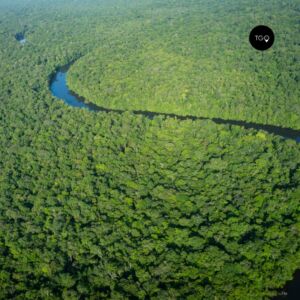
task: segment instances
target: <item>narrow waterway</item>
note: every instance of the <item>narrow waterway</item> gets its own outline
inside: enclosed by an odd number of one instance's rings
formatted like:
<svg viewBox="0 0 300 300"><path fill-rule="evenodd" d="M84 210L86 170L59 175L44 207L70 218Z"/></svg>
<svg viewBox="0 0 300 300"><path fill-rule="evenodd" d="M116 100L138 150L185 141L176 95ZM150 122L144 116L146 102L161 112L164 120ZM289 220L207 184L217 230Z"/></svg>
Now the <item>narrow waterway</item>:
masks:
<svg viewBox="0 0 300 300"><path fill-rule="evenodd" d="M26 39L24 33L20 32L16 34L15 33L15 37L18 42L22 45L24 45L26 43Z"/></svg>
<svg viewBox="0 0 300 300"><path fill-rule="evenodd" d="M71 64L61 68L54 74L50 83L50 89L53 95L54 96L62 100L69 105L74 107L83 108L93 111L116 112L122 113L122 110L113 109L109 109L101 107L89 102L75 93L69 90L66 78L68 70ZM291 139L295 140L300 144L300 130L296 130L289 128L283 128L278 126L259 124L255 123L236 120L226 120L219 118L208 118L192 116L183 116L172 114L151 112L145 111L139 110L141 111L132 111L136 114L141 114L150 118L160 115L177 118L177 119L184 120L190 119L194 120L201 119L209 119L219 124L226 124L239 126L243 127L247 129L252 128L258 130L263 130L269 133L281 136L287 139Z"/></svg>

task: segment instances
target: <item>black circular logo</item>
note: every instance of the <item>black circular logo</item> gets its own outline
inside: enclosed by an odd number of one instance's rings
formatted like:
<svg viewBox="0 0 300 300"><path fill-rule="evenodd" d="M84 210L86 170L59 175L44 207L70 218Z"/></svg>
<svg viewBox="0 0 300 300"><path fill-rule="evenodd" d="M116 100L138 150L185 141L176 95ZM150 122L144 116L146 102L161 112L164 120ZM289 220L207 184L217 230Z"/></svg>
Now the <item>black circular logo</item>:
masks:
<svg viewBox="0 0 300 300"><path fill-rule="evenodd" d="M268 27L263 25L259 25L252 29L250 33L249 40L251 44L255 49L263 51L268 49L273 45L275 38L273 31Z"/></svg>

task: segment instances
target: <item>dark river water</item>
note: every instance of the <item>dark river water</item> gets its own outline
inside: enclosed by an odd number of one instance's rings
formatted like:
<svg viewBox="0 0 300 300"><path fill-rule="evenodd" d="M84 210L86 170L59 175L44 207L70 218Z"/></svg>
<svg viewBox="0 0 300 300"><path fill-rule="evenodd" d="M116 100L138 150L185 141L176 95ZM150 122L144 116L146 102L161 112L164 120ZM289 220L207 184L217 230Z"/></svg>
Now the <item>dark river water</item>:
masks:
<svg viewBox="0 0 300 300"><path fill-rule="evenodd" d="M124 112L121 110L107 109L88 102L83 98L69 90L66 79L68 68L69 70L70 64L60 69L55 73L50 82L50 89L53 96L62 100L67 104L73 107L82 108L92 111L117 112ZM288 139L292 139L300 143L300 130L295 130L287 128L282 128L277 126L258 124L249 122L230 120L226 120L218 118L212 118L211 120L219 124L227 124L241 126L245 128L251 128L268 132L282 137ZM294 277L291 281L287 282L283 289L278 290L278 296L274 297L273 300L300 300L300 270L296 270ZM190 119L196 120L199 119L210 119L192 116L182 116L171 114L167 114L142 111L132 111L136 114L141 114L150 118L160 115L172 117L183 120Z"/></svg>
<svg viewBox="0 0 300 300"><path fill-rule="evenodd" d="M18 42L23 45L26 43L26 39L24 33L20 32L16 34L15 33L15 37Z"/></svg>
<svg viewBox="0 0 300 300"><path fill-rule="evenodd" d="M60 69L56 72L52 78L50 85L50 89L53 95L58 98L61 99L66 103L71 106L79 108L84 108L93 111L116 112L124 112L121 110L113 109L109 109L101 107L87 101L83 98L69 90L66 80L67 73L69 66L67 66ZM210 118L213 122L220 124L225 124L241 126L247 129L252 128L258 130L263 130L270 133L281 136L288 139L293 139L300 143L300 130L296 130L288 128L284 128L277 126L260 124L235 120L226 120L219 118ZM182 120L191 119L195 120L200 119L209 119L209 118L198 117L192 116L183 116L172 114L160 113L144 111L132 111L136 114L141 114L150 118L160 115L176 118Z"/></svg>

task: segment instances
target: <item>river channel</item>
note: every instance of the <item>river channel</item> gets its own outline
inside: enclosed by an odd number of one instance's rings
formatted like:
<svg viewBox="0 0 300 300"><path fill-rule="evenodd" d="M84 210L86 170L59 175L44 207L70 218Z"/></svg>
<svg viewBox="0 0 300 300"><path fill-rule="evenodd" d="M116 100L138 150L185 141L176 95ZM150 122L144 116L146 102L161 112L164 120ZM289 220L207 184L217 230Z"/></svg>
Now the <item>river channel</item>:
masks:
<svg viewBox="0 0 300 300"><path fill-rule="evenodd" d="M67 73L71 64L68 65L57 70L57 71L52 77L50 84L50 88L52 95L63 100L67 104L74 107L87 109L93 111L116 112L122 113L124 111L121 110L104 108L89 102L85 99L73 92L68 89L67 82ZM151 112L145 111L139 110L141 111L132 111L136 114L141 114L147 117L152 118L161 115L169 117L173 117L182 120L193 119L191 120L204 119L209 119L219 124L227 124L232 125L241 126L247 129L252 128L258 130L263 130L269 133L275 134L287 139L291 139L295 140L300 144L300 130L297 130L289 128L284 128L277 126L271 125L259 124L251 122L247 122L238 120L227 120L219 118L208 118L192 116L184 116L172 114Z"/></svg>

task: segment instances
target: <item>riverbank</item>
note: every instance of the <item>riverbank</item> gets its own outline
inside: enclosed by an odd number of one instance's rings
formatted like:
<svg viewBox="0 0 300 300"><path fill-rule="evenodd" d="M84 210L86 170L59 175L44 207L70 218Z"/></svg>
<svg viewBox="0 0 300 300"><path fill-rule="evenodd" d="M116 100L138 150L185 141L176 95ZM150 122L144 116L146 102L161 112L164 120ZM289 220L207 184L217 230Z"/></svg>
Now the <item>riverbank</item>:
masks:
<svg viewBox="0 0 300 300"><path fill-rule="evenodd" d="M210 120L218 124L225 124L239 126L243 127L246 129L253 129L266 131L266 132L280 136L286 139L292 139L299 143L300 143L300 130L296 130L291 128L285 128L273 125L261 124L239 120L227 120L220 118L213 118L199 117L187 115L187 116L172 114L153 112L138 110L140 111L131 111L135 114L143 115L149 118L153 118L156 116L162 116L175 118L181 120ZM52 95L62 100L67 104L74 107L80 108L84 108L95 112L99 111L108 112L114 112L121 113L125 111L121 110L115 109L110 109L99 106L93 103L89 102L84 98L72 91L68 88L67 83L66 77L69 69L73 62L58 69L50 78L50 88Z"/></svg>

